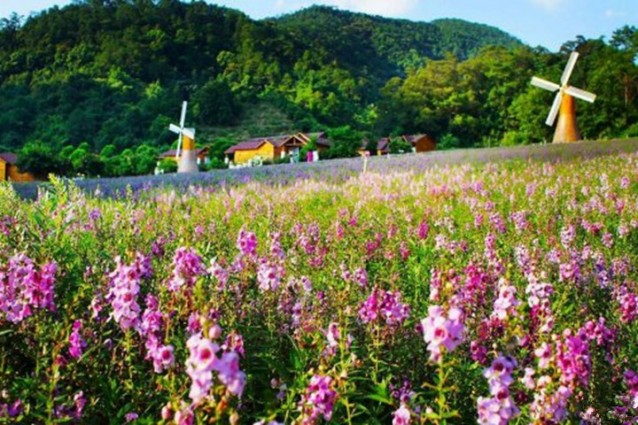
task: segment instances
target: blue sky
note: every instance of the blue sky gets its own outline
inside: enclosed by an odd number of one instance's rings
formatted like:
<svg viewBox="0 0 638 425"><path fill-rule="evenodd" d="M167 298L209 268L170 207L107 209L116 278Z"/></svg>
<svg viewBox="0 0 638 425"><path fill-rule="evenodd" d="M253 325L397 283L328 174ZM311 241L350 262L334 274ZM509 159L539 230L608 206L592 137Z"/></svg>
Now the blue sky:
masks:
<svg viewBox="0 0 638 425"><path fill-rule="evenodd" d="M613 31L624 25L638 26L638 0L323 0L219 0L213 2L241 10L254 18L260 18L288 13L313 4L326 4L341 8L392 17L405 18L418 21L428 21L439 18L448 17L460 18L499 27L533 46L541 45L555 52L563 42L574 39L578 34L588 38L609 37ZM7 17L13 12L25 15L56 5L70 4L71 0L0 0L0 17Z"/></svg>

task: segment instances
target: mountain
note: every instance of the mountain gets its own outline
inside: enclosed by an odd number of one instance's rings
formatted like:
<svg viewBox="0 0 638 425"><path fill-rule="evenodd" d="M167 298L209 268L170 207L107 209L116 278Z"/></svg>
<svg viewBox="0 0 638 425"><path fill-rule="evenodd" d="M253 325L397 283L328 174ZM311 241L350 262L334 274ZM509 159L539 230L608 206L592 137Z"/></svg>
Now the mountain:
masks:
<svg viewBox="0 0 638 425"><path fill-rule="evenodd" d="M403 74L407 67L422 65L426 58L441 59L448 51L463 60L475 55L485 46L497 46L514 47L522 45L519 40L497 28L456 19L437 20L431 23L392 19L344 11L324 6L315 6L269 21L303 44L317 50L326 49L334 59L356 74L370 72L380 80L386 80L390 77Z"/></svg>
<svg viewBox="0 0 638 425"><path fill-rule="evenodd" d="M421 65L425 58L437 58L451 50L461 59L469 57L486 44L517 45L517 40L500 31L469 23L453 26L442 22L431 24L381 18L323 7L313 7L281 18L254 21L241 12L200 2L186 3L175 0L152 1L148 0L91 0L48 10L21 22L15 17L0 23L0 96L8 107L0 111L0 146L14 150L30 139L40 139L49 143L77 145L86 141L97 150L114 142L118 148L132 147L143 141L162 144L169 141L170 135L164 133L164 124L177 115L180 95L193 97L194 117L199 126L233 125L241 115L238 104L268 94L296 120L326 121L329 111L319 112L301 92L306 79L325 80L324 92L342 87L354 102L364 102L378 97L379 88L391 77L403 74L406 67ZM231 98L228 105L205 105L206 97ZM353 114L342 107L338 113Z"/></svg>

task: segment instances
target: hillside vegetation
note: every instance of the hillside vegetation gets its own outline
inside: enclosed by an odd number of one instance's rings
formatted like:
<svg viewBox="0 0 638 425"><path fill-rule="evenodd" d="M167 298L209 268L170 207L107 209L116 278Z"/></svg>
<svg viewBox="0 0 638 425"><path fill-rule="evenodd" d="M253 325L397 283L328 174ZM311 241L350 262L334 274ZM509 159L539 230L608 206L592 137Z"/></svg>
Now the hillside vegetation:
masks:
<svg viewBox="0 0 638 425"><path fill-rule="evenodd" d="M583 54L572 79L573 84L600 95L595 105L578 105L582 133L587 139L637 135L638 102L637 29L621 27L610 41L576 38L555 54L528 46L496 28L452 19L439 20L429 23L381 18L316 6L293 14L256 22L240 12L200 2L185 3L175 0L85 0L63 8L54 8L24 20L16 16L0 22L0 150L19 151L36 173L51 172L111 176L149 173L157 153L174 142L174 135L167 131L168 124L178 119L181 99L190 99L188 124L198 127L198 144L212 144L217 155L230 143L248 136L266 136L273 132L326 130L336 138L350 132L369 137L426 131L439 139L441 148L533 143L548 139L551 131L543 123L552 95L528 86L532 74L558 80L569 51L576 48Z"/></svg>

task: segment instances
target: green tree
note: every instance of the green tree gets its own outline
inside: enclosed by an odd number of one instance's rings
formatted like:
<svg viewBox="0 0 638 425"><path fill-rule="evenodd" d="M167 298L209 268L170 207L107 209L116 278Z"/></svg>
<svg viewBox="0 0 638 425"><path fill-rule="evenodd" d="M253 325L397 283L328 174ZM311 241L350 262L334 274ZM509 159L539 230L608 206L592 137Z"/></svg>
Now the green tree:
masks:
<svg viewBox="0 0 638 425"><path fill-rule="evenodd" d="M18 161L17 165L22 171L31 173L38 178L45 178L50 174L64 175L67 171L59 156L56 151L46 144L40 141L30 141L18 152Z"/></svg>
<svg viewBox="0 0 638 425"><path fill-rule="evenodd" d="M323 156L326 158L339 158L354 157L358 155L358 151L364 138L363 133L353 129L349 126L344 126L329 130L327 133L329 139L332 143L331 147L326 152Z"/></svg>
<svg viewBox="0 0 638 425"><path fill-rule="evenodd" d="M198 123L208 125L231 125L235 123L241 111L240 106L227 83L220 80L212 80L207 83L198 90L194 96L194 114Z"/></svg>

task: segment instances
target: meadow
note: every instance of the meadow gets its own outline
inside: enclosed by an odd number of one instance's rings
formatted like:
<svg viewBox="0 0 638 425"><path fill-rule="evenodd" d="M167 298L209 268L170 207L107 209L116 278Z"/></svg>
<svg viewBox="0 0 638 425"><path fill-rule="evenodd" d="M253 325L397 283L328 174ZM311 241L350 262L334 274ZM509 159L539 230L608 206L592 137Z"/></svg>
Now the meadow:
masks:
<svg viewBox="0 0 638 425"><path fill-rule="evenodd" d="M54 179L48 188L0 186L0 423L267 424L629 424L638 422L638 157L635 140L605 146L594 144L372 159L368 173L360 173L361 160L202 175L208 186L184 178L171 188L166 178L127 189L93 181L79 182L79 187Z"/></svg>

